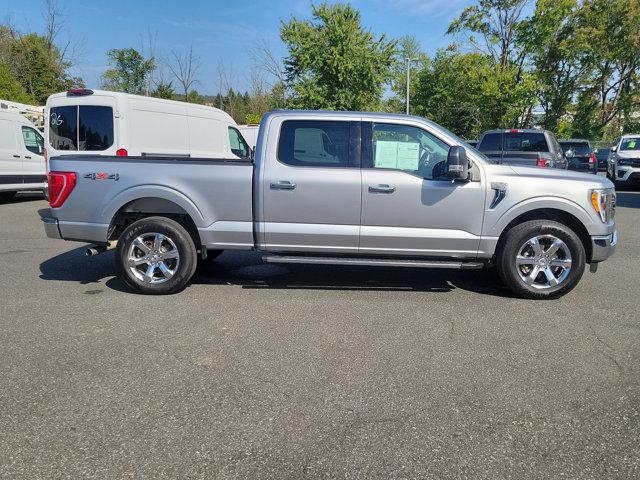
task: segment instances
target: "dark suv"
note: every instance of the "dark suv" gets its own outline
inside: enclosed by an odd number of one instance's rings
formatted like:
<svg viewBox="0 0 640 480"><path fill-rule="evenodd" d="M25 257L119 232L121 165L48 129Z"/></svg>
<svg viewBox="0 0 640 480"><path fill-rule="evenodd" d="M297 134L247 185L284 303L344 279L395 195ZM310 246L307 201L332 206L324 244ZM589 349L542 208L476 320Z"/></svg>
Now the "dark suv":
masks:
<svg viewBox="0 0 640 480"><path fill-rule="evenodd" d="M560 140L559 142L568 161L568 169L573 170L596 174L598 170L597 160L589 141L576 139L572 139L570 140Z"/></svg>
<svg viewBox="0 0 640 480"><path fill-rule="evenodd" d="M521 166L534 166L567 169L568 163L560 146L553 133L545 130L531 129L502 129L486 131L480 137L477 148L488 157L497 163Z"/></svg>

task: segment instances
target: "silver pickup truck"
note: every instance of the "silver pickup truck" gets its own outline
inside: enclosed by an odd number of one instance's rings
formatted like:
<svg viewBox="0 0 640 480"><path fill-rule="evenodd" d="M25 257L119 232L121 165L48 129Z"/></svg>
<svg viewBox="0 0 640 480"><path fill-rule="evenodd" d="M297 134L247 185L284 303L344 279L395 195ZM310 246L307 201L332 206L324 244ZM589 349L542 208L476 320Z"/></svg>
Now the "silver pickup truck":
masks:
<svg viewBox="0 0 640 480"><path fill-rule="evenodd" d="M156 295L177 292L189 283L199 260L210 260L224 250L255 250L263 253L265 262L472 269L495 266L505 284L521 297L539 299L557 297L571 290L579 281L588 262L594 268L612 254L617 243L613 183L602 177L553 169L496 165L449 131L425 119L401 115L348 112L278 111L267 114L260 125L255 156L242 141L223 159L136 157L61 156L50 159L49 194L51 209L42 217L48 237L95 243L87 253L98 253L117 243L115 257L118 274L135 291Z"/></svg>

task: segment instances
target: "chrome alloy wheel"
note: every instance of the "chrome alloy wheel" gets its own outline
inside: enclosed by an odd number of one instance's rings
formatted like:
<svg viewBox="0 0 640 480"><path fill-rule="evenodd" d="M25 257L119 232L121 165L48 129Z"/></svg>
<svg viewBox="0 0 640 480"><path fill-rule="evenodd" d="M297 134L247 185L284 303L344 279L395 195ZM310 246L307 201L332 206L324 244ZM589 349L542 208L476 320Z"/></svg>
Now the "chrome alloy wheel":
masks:
<svg viewBox="0 0 640 480"><path fill-rule="evenodd" d="M127 265L133 275L139 280L145 283L154 284L164 283L173 277L177 270L180 262L179 253L175 244L170 238L162 234L149 232L140 235L132 242L128 252Z"/></svg>
<svg viewBox="0 0 640 480"><path fill-rule="evenodd" d="M560 239L552 235L539 235L528 240L519 248L516 260L516 267L521 279L527 284L537 289L543 290L558 286L566 280L571 270L572 262L570 251L567 245Z"/></svg>

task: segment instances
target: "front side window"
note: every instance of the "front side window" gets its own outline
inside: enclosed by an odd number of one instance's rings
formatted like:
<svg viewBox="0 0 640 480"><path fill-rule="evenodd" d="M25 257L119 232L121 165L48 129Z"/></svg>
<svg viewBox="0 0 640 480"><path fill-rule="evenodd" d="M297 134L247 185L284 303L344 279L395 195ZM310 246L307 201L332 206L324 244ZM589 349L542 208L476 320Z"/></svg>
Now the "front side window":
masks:
<svg viewBox="0 0 640 480"><path fill-rule="evenodd" d="M56 150L89 151L102 151L111 147L114 142L114 134L113 111L112 107L106 106L74 106L52 107L50 112L49 125L49 143Z"/></svg>
<svg viewBox="0 0 640 480"><path fill-rule="evenodd" d="M244 160L249 160L251 156L251 152L248 145L239 131L235 128L229 126L228 131L230 144L230 148L233 154Z"/></svg>
<svg viewBox="0 0 640 480"><path fill-rule="evenodd" d="M446 164L449 148L447 144L424 130L413 126L393 124L374 124L372 139L373 168L396 169L428 179L440 178L446 170Z"/></svg>
<svg viewBox="0 0 640 480"><path fill-rule="evenodd" d="M348 167L349 163L349 153L350 123L337 121L321 121L289 120L282 123L278 148L278 159L283 163L294 166Z"/></svg>
<svg viewBox="0 0 640 480"><path fill-rule="evenodd" d="M626 138L622 139L620 150L631 151L636 150L640 150L640 138L636 137L632 138Z"/></svg>
<svg viewBox="0 0 640 480"><path fill-rule="evenodd" d="M515 132L513 133L506 133L504 137L504 150L507 151L547 152L549 152L548 145L544 133L536 133Z"/></svg>
<svg viewBox="0 0 640 480"><path fill-rule="evenodd" d="M26 149L31 152L38 155L44 155L44 141L42 137L34 128L22 126L22 133L25 146Z"/></svg>

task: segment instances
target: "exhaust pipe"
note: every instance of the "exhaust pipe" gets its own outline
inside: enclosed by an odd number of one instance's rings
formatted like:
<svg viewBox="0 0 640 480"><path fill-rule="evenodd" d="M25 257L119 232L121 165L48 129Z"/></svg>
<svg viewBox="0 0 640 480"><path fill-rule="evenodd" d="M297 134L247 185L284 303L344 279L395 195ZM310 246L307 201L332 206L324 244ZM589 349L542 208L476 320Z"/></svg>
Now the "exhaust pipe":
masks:
<svg viewBox="0 0 640 480"><path fill-rule="evenodd" d="M116 247L118 241L114 240L115 241L111 241L106 245L90 245L85 251L85 255L89 257L95 256L105 252L105 251L110 250Z"/></svg>
<svg viewBox="0 0 640 480"><path fill-rule="evenodd" d="M85 255L89 257L95 256L100 254L106 251L106 246L104 246L92 245L85 250Z"/></svg>

